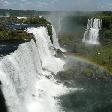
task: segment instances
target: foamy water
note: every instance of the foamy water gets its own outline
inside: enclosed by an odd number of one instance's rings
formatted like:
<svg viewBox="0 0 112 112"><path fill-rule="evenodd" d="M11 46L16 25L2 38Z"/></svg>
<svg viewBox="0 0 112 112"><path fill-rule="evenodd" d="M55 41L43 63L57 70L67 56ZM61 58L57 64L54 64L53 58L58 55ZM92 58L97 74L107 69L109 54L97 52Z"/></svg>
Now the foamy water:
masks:
<svg viewBox="0 0 112 112"><path fill-rule="evenodd" d="M9 112L62 112L62 111L59 105L59 101L55 98L63 94L67 94L67 93L72 90L67 88L62 84L58 84L56 80L53 77L52 72L53 72L55 76L57 72L63 70L63 65L64 67L65 62L59 58L54 57L55 53L55 51L51 48L54 47L50 40L50 38L48 35L47 28L43 27L38 27L40 28L31 28L27 29L27 32L33 34L35 39L36 39L36 44L33 39L29 42L24 43L20 45L19 45L18 49L9 55L5 56L0 62L0 79L2 83L2 89L6 102L8 109ZM49 77L49 78L46 77L50 76Z"/></svg>
<svg viewBox="0 0 112 112"><path fill-rule="evenodd" d="M97 45L100 44L99 41L99 32L101 29L102 24L102 20L98 19L95 18L94 20L93 18L89 20L88 18L88 21L87 28L84 34L84 39L83 37L82 42L89 44Z"/></svg>

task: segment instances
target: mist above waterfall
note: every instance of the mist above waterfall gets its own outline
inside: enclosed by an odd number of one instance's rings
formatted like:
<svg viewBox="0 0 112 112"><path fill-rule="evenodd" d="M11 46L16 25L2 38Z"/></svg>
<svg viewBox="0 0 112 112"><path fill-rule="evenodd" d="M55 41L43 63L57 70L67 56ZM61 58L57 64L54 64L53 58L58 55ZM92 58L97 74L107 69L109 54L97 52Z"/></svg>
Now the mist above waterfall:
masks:
<svg viewBox="0 0 112 112"><path fill-rule="evenodd" d="M65 17L65 13L57 13L59 12L55 13L57 12L53 12L47 15L45 15L45 18L52 23L52 24L56 31L57 36L61 30L62 23L62 19Z"/></svg>

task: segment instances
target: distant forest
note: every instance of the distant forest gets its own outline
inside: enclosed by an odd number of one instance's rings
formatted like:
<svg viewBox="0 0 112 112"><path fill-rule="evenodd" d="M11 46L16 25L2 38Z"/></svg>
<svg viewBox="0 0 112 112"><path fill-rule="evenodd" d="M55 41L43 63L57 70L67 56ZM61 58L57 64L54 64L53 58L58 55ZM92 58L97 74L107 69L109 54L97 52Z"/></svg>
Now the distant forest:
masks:
<svg viewBox="0 0 112 112"><path fill-rule="evenodd" d="M29 16L33 15L31 16L38 15L44 15L42 14L46 15L50 13L49 11L42 11L28 10L19 10L5 9L0 9L0 16L10 16L8 15L13 16L24 16L22 15L27 16L31 15Z"/></svg>
<svg viewBox="0 0 112 112"><path fill-rule="evenodd" d="M52 13L66 13L66 11L65 12L63 11L43 11L29 10L19 10L5 9L0 9L0 16L10 16L8 15L13 16L27 16L42 15L48 15ZM92 16L94 15L95 17L98 13L99 16L112 16L112 11L99 11L93 12L95 11L91 12L87 12L75 11L69 11L71 12L67 12L68 16L70 13L70 15L85 16L89 15Z"/></svg>

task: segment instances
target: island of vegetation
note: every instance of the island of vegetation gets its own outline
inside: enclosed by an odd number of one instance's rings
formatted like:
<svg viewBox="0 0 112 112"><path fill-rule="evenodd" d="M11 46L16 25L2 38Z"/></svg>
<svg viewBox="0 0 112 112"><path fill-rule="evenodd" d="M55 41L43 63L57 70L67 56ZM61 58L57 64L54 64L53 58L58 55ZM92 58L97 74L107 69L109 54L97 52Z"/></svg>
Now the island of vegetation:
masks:
<svg viewBox="0 0 112 112"><path fill-rule="evenodd" d="M0 17L0 41L12 41L16 40L31 41L29 40L34 39L32 34L28 34L25 30L27 29L25 28L32 27L36 27L43 26L47 27L49 36L50 36L52 42L52 28L51 23L46 20L45 18L37 16L32 17L22 18L21 19L17 17L13 16L9 16L11 17Z"/></svg>

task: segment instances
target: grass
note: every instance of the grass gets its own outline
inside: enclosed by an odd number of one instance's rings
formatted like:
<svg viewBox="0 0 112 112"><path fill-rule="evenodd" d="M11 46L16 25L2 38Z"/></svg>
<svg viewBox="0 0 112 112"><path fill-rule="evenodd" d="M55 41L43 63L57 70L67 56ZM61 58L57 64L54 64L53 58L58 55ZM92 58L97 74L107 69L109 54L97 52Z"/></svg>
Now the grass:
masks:
<svg viewBox="0 0 112 112"><path fill-rule="evenodd" d="M107 70L108 71L112 73L112 46L110 43L109 45L96 48L92 50L88 48L85 49L89 49L88 52L88 53L81 52L83 53L80 52L75 54L75 55L90 61L94 63L99 65L100 66L101 66Z"/></svg>

